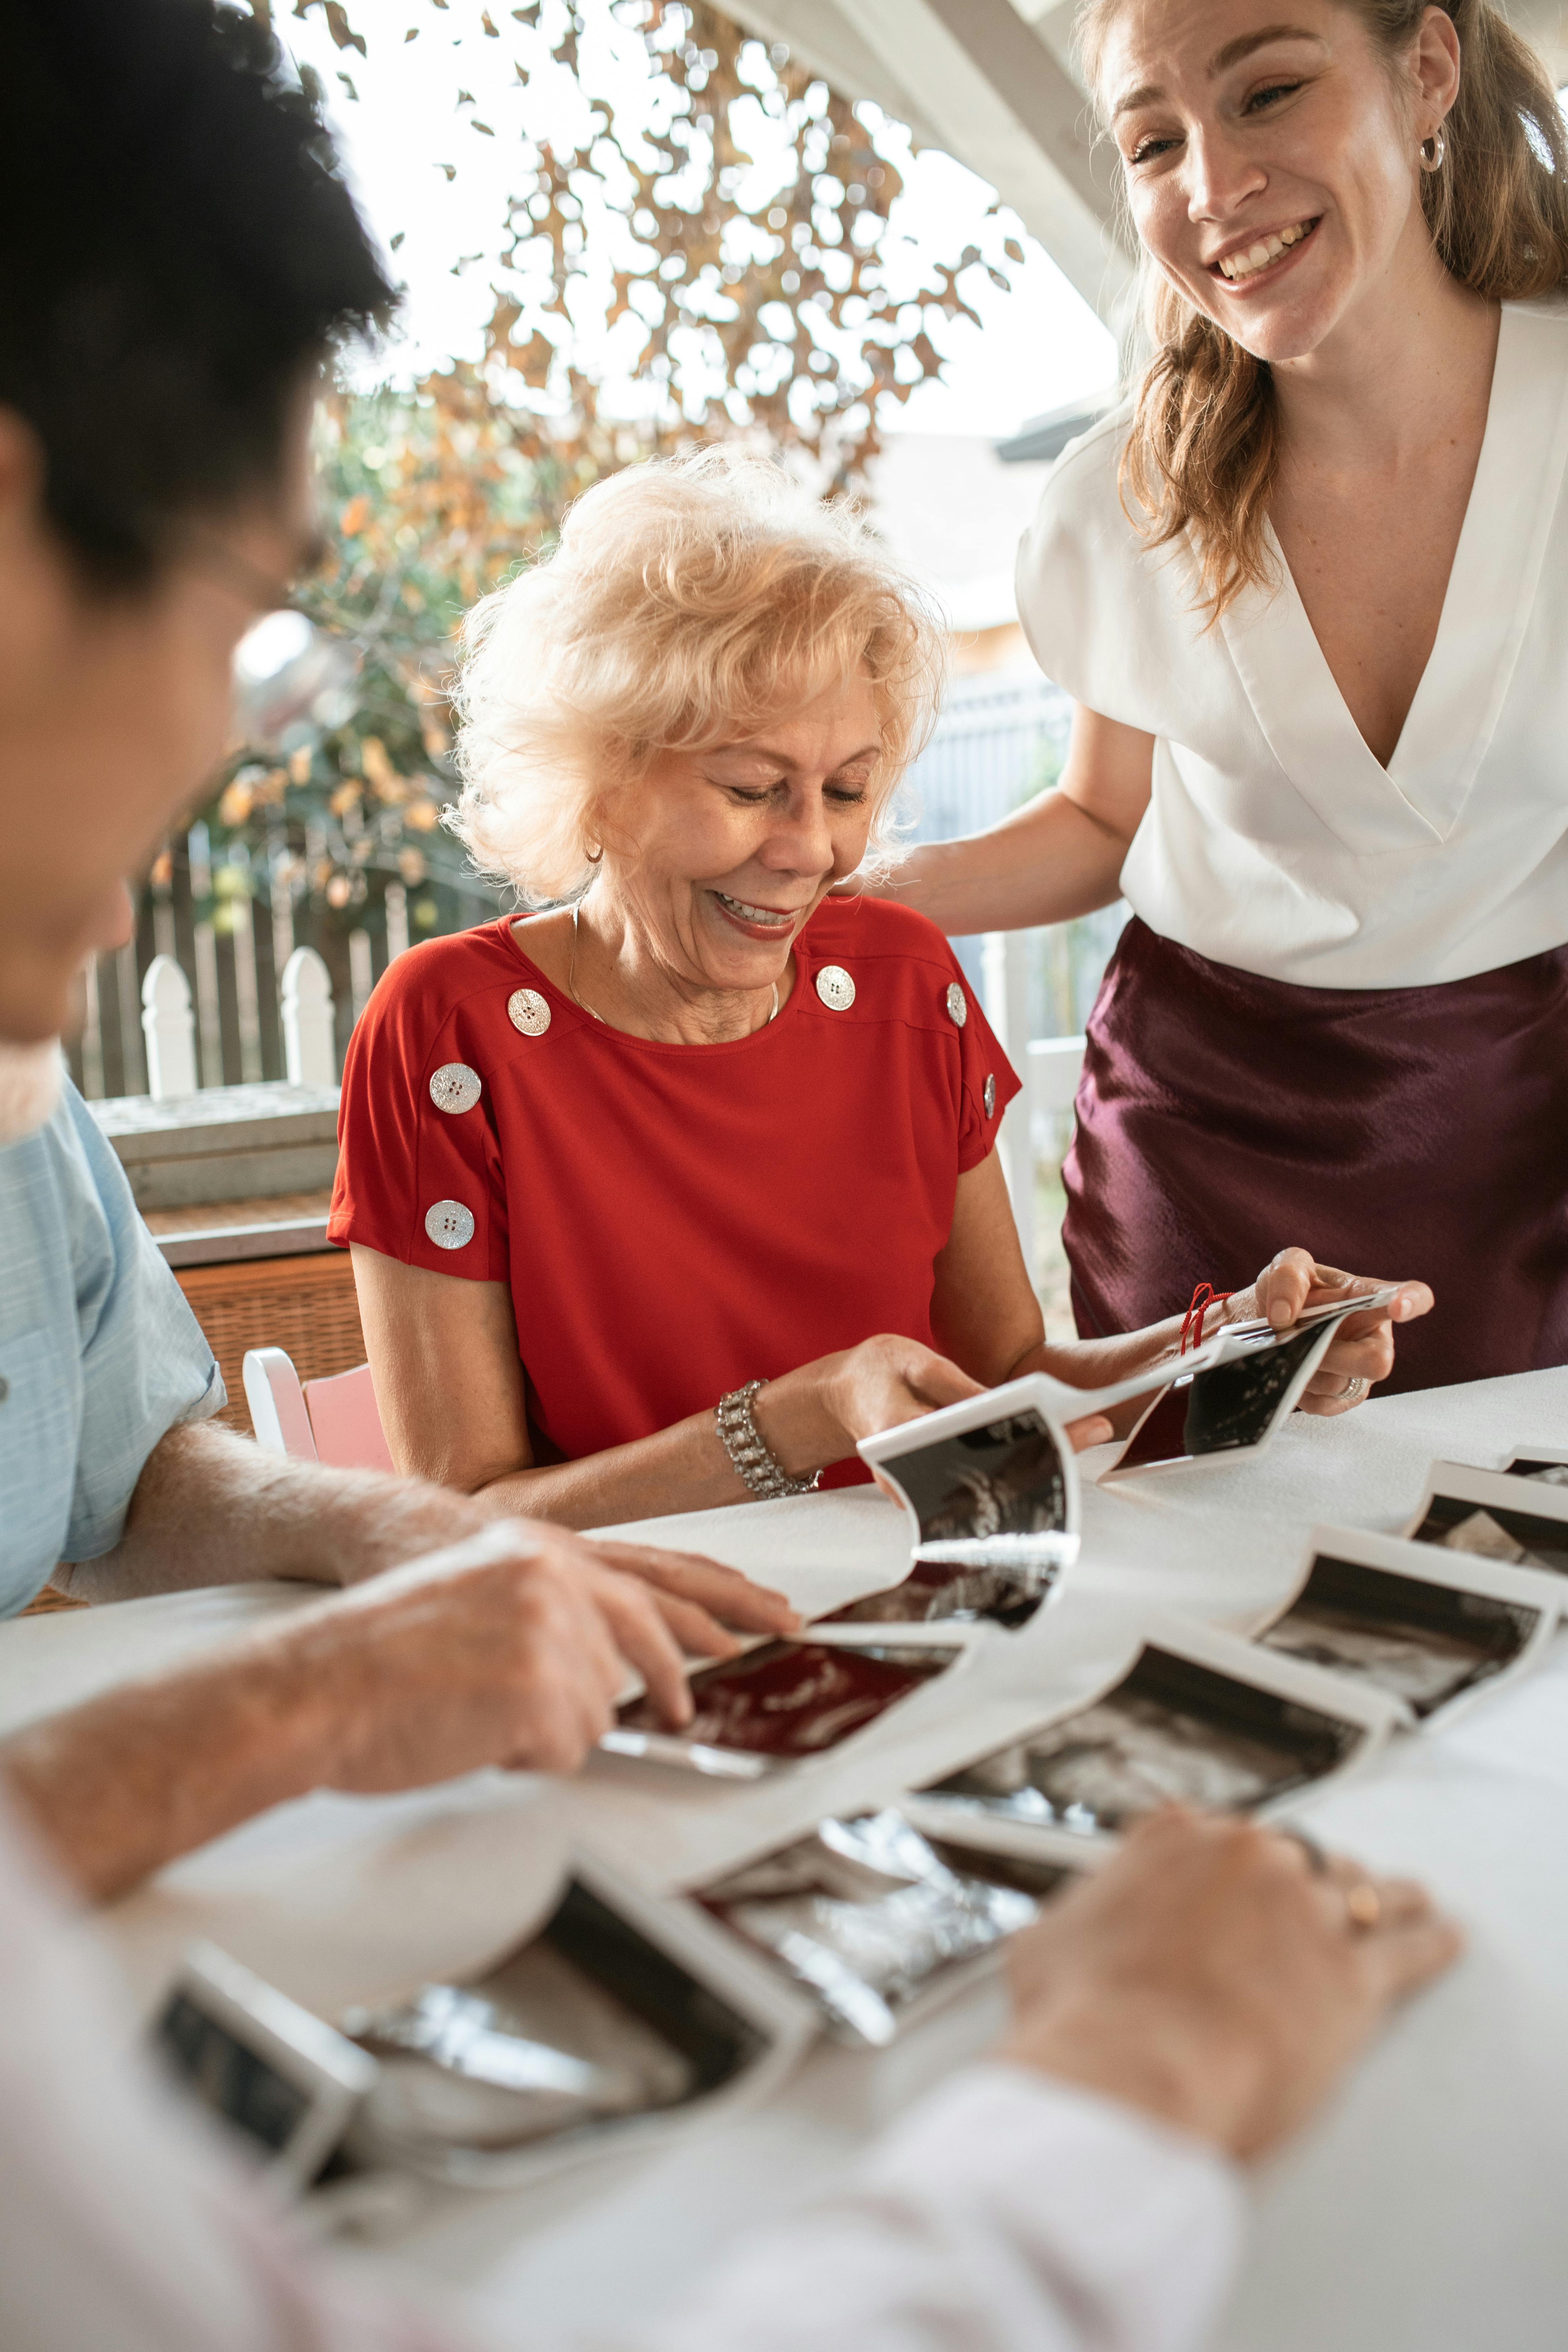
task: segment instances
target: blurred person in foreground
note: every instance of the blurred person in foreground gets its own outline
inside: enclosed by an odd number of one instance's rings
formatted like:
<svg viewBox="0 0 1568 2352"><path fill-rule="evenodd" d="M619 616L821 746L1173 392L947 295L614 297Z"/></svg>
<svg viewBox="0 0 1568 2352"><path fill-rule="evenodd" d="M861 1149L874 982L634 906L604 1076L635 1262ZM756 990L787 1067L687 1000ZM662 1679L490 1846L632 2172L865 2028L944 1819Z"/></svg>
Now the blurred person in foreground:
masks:
<svg viewBox="0 0 1568 2352"><path fill-rule="evenodd" d="M373 1791L437 1780L493 1762L572 1770L606 1727L630 1670L642 1674L672 1724L690 1714L681 1648L725 1655L737 1646L718 1619L756 1634L789 1629L788 1605L715 1565L633 1547L580 1544L528 1522L484 1528L473 1505L432 1486L283 1462L210 1424L225 1396L210 1349L136 1212L121 1169L61 1070L58 1045L86 958L130 936L126 877L142 872L171 824L208 789L229 733L234 647L261 613L283 604L314 540L308 443L316 382L336 341L374 323L392 298L309 103L278 79L266 28L205 0L154 0L133 9L78 1L6 11L0 161L6 231L0 255L0 1617L21 1610L47 1580L92 1600L272 1576L355 1588L150 1683L130 1683L0 1741L0 1770L82 1889L107 1895L266 1806L322 1786Z"/></svg>
<svg viewBox="0 0 1568 2352"><path fill-rule="evenodd" d="M262 1805L316 1784L385 1789L494 1759L564 1761L581 1753L631 1661L679 1708L674 1630L710 1647L726 1637L688 1596L695 1588L743 1624L779 1607L699 1566L628 1559L632 1577L563 1535L504 1524L426 1564L385 1568L455 1526L453 1497L280 1469L193 1423L214 1385L74 1105L52 1113L52 1037L80 959L123 923L122 886L221 740L228 656L251 611L282 586L303 535L304 355L385 293L363 253L337 282L350 219L307 110L276 82L262 26L209 0L55 0L6 14L0 383L0 1021L11 1125L37 1133L1 1154L4 1309L62 1253L79 1350L65 1367L50 1294L27 1329L5 1323L0 1476L8 1551L66 1456L65 1519L108 1524L151 1381L183 1356L189 1393L168 1390L110 1560L121 1589L268 1570L379 1576L264 1637L15 1737L4 1752L0 1811L0 2337L9 2352L447 2352L528 2341L507 2311L435 2311L302 2243L223 2155L138 2076L89 1937L68 1916L56 1865L100 1891ZM1304 2119L1395 2000L1447 1965L1457 1940L1416 1887L1376 1881L1257 1827L1168 1814L1015 1945L1013 2027L992 2063L965 2071L885 2141L833 2203L741 2250L683 2313L620 2338L629 2347L883 2347L1116 2345L1177 2352L1205 2333L1235 2261L1243 2211L1237 2165L1268 2152ZM291 271L305 273L290 364L268 369L246 339ZM192 332L209 307L236 340L225 348ZM100 1349L126 1376L105 1388Z"/></svg>

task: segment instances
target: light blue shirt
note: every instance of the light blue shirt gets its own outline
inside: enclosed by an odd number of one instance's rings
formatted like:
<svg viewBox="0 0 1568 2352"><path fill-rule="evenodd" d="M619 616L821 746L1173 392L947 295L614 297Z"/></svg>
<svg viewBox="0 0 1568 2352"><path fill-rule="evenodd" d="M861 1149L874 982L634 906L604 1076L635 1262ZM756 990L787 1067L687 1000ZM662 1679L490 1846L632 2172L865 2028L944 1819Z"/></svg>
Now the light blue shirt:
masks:
<svg viewBox="0 0 1568 2352"><path fill-rule="evenodd" d="M137 1210L121 1163L68 1080L56 1113L39 1132L0 1150L0 1617L15 1615L42 1589L58 1562L91 1559L111 1550L121 1537L130 1500L150 1453L170 1427L221 1411L226 1391L211 1349Z"/></svg>

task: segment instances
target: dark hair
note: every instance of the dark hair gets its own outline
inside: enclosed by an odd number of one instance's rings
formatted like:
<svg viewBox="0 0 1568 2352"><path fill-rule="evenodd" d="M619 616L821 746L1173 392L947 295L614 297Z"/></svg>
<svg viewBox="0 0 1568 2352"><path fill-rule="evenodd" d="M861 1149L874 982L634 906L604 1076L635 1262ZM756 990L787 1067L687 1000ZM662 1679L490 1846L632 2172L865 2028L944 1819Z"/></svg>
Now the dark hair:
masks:
<svg viewBox="0 0 1568 2352"><path fill-rule="evenodd" d="M216 0L0 0L0 400L29 423L45 449L47 511L89 580L103 588L136 588L155 574L182 520L230 509L277 483L292 400L338 341L384 319L393 293L342 179L315 104L292 78L266 24Z"/></svg>

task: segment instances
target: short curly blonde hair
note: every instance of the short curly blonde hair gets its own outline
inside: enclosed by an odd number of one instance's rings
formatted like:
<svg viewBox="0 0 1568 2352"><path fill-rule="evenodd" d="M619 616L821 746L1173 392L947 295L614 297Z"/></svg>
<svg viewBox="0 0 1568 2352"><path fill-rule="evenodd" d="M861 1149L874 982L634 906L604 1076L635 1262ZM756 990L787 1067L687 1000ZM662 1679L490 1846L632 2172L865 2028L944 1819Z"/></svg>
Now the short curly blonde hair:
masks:
<svg viewBox="0 0 1568 2352"><path fill-rule="evenodd" d="M607 803L664 750L698 751L746 737L837 681L863 671L872 684L882 728L869 854L885 861L893 845L893 789L929 734L944 682L945 636L940 617L851 507L823 504L774 463L715 448L687 457L636 465L597 485L571 508L555 551L476 605L464 625L456 697L462 794L447 819L479 867L537 906L575 898L588 884Z"/></svg>

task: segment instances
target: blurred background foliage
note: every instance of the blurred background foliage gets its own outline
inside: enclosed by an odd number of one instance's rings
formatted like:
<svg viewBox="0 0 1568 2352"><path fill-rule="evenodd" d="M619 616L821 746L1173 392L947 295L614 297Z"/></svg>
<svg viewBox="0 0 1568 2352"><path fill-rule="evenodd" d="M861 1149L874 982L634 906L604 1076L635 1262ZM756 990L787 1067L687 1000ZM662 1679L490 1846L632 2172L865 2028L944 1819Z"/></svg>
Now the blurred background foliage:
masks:
<svg viewBox="0 0 1568 2352"><path fill-rule="evenodd" d="M887 410L941 368L930 314L975 316L956 281L981 260L999 282L1022 252L1010 237L922 263L911 286L907 253L889 268L890 211L902 184L879 121L695 0L594 0L618 35L639 41L647 83L635 124L595 84L583 14L556 0L510 9L470 9L475 37L511 44L519 79L563 72L576 85L573 104L553 106L569 135L520 142L490 253L454 257L453 268L488 268L495 294L482 358L452 362L412 383L342 383L326 402L319 430L326 559L300 598L315 621L358 649L358 676L290 749L239 742L193 840L166 853L152 880L166 892L177 860L195 908L220 936L244 919L237 902L261 894L336 965L348 933L369 927L381 947L480 918L489 906L438 820L454 790L447 688L462 612L520 563L548 551L568 502L616 467L699 441L740 435L807 468L827 495L853 490ZM415 41L440 11L443 33L468 19L447 0L296 0L295 16L321 12L345 66L338 79L353 102L354 58L372 42ZM457 129L489 140L498 134L459 89ZM574 322L597 301L601 333L580 338ZM282 30L282 0L250 0ZM772 170L753 168L764 142Z"/></svg>

